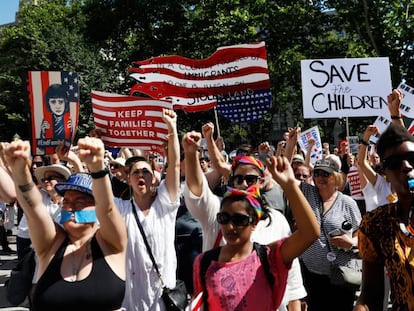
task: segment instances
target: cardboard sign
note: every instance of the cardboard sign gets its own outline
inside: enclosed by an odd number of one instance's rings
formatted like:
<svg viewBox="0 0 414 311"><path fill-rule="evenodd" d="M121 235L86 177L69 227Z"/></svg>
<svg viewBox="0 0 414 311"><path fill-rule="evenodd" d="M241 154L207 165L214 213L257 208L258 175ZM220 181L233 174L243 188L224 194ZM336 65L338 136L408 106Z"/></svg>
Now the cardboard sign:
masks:
<svg viewBox="0 0 414 311"><path fill-rule="evenodd" d="M392 90L390 71L388 58L382 57L377 58L360 58L338 59L301 60L302 89L304 118L333 118L350 117L379 116L384 114L388 114L387 107L387 96Z"/></svg>

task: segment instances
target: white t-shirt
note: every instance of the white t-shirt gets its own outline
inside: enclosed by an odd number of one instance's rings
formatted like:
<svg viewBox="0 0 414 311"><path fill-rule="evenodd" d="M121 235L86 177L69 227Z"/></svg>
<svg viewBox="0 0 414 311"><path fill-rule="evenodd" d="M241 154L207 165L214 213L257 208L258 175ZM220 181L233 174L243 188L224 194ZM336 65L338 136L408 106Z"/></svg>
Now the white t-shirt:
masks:
<svg viewBox="0 0 414 311"><path fill-rule="evenodd" d="M154 268L148 253L131 208L131 201L115 198L115 202L119 209L126 223L128 234L126 273L126 288L123 306L127 311L138 310L149 310L154 311L165 310L161 297L162 289L159 278ZM176 215L179 205L179 195L176 201L171 201L164 181L161 181L157 191L157 195L151 207L147 216L145 217L135 202L134 202L137 212L140 221L164 282L167 287L174 288L176 281L176 254L174 244Z"/></svg>
<svg viewBox="0 0 414 311"><path fill-rule="evenodd" d="M220 228L216 220L216 215L220 209L220 198L213 193L208 186L207 179L203 176L202 194L198 197L193 194L185 183L184 193L183 193L186 205L191 214L197 219L202 227L203 235L203 252L213 248ZM289 225L285 217L278 211L271 209L270 214L272 218L272 223L268 226L268 220L260 221L252 235L252 240L262 244L268 244L291 234ZM281 305L278 309L279 311L286 310L286 306L289 301L303 298L307 295L304 287L298 259L295 259L289 272L286 290ZM226 242L223 238L220 245L222 245Z"/></svg>
<svg viewBox="0 0 414 311"><path fill-rule="evenodd" d="M365 199L366 207L366 211L368 212L373 210L380 206L387 205L385 204L391 203L386 199L391 193L390 183L386 181L382 175L378 174L375 185L373 185L369 182L367 182L365 187L362 190Z"/></svg>

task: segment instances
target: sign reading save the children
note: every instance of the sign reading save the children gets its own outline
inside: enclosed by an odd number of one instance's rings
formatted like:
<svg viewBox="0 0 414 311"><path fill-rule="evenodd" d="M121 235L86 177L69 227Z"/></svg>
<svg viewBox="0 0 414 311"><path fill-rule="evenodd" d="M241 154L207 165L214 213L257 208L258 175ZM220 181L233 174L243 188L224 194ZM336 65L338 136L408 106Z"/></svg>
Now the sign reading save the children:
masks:
<svg viewBox="0 0 414 311"><path fill-rule="evenodd" d="M379 57L377 58L358 58L302 60L301 63L302 90L304 118L327 118L350 117L377 116L388 113L387 106L387 96L392 90L389 62L388 57Z"/></svg>

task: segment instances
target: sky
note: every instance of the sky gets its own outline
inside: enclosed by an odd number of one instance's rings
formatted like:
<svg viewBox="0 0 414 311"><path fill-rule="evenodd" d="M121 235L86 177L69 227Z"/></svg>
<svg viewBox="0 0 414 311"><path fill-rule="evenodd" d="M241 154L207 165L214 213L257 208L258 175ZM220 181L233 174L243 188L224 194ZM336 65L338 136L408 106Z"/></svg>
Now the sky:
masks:
<svg viewBox="0 0 414 311"><path fill-rule="evenodd" d="M18 9L19 4L19 0L0 0L0 25L6 24L15 21L15 15Z"/></svg>

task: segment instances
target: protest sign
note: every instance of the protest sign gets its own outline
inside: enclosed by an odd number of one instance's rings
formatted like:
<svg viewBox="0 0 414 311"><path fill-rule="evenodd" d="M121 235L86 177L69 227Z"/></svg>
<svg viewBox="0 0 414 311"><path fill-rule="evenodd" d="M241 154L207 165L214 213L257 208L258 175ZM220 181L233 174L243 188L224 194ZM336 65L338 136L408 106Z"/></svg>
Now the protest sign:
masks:
<svg viewBox="0 0 414 311"><path fill-rule="evenodd" d="M131 87L131 95L137 92L146 94L154 98L171 100L175 109L180 109L190 112L206 110L217 107L218 112L228 119L234 122L245 123L257 121L269 110L272 104L272 99L270 89L270 83L265 46L264 42L221 47L208 58L196 60L178 56L161 56L134 63L137 67L131 68L131 76L141 83Z"/></svg>
<svg viewBox="0 0 414 311"><path fill-rule="evenodd" d="M302 132L299 138L298 142L300 147L305 154L307 154L307 152L309 145L309 140L314 138L315 142L315 143L312 148L310 158L310 162L313 164L318 160L322 159L322 145L319 130L317 126L315 126Z"/></svg>
<svg viewBox="0 0 414 311"><path fill-rule="evenodd" d="M163 156L165 152L163 146L166 141L166 136L168 133L168 128L162 118L162 109L172 109L171 103L159 100L101 92L93 91L91 96L95 127L101 130L102 134L102 139L107 146L112 147L138 147L143 150L148 150L157 152Z"/></svg>
<svg viewBox="0 0 414 311"><path fill-rule="evenodd" d="M73 72L45 71L30 71L28 74L28 87L32 126L32 146L33 154L40 155L55 153L55 148L63 142L65 146L69 148L73 141L76 131L78 121L79 105L79 90L77 73Z"/></svg>
<svg viewBox="0 0 414 311"><path fill-rule="evenodd" d="M405 116L410 118L414 118L414 88L404 83L399 83L401 84L397 87L401 92L403 96L403 98L400 105L400 110L401 114Z"/></svg>
<svg viewBox="0 0 414 311"><path fill-rule="evenodd" d="M357 58L335 59L301 60L302 93L304 118L335 118L348 117L379 116L387 113L387 96L392 89L388 57L379 57L377 58Z"/></svg>

